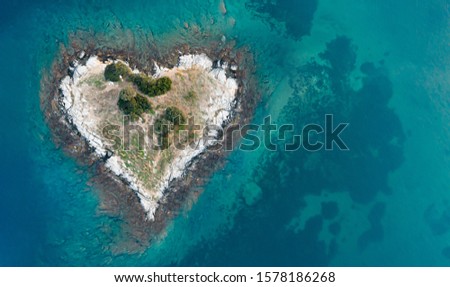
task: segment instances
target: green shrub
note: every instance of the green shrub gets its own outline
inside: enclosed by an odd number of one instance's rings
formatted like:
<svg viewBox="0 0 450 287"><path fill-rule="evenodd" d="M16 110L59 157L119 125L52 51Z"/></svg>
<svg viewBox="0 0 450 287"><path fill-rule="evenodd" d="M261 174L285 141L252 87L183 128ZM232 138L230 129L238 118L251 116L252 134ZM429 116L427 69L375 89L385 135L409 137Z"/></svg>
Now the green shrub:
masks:
<svg viewBox="0 0 450 287"><path fill-rule="evenodd" d="M124 101L129 101L135 97L136 95L136 91L131 87L127 87L120 91L119 98Z"/></svg>
<svg viewBox="0 0 450 287"><path fill-rule="evenodd" d="M106 80L109 81L116 82L121 80L121 75L123 79L124 79L128 78L131 73L131 71L129 67L128 67L124 64L120 62L119 62L108 65L105 69L104 75Z"/></svg>
<svg viewBox="0 0 450 287"><path fill-rule="evenodd" d="M137 94L135 99L138 107L139 107L144 111L142 112L147 112L151 110L151 105L147 98L139 94Z"/></svg>
<svg viewBox="0 0 450 287"><path fill-rule="evenodd" d="M136 75L130 75L130 79L137 87L141 92L151 97L162 95L168 92L171 88L172 82L169 78L165 77L160 78L155 80L151 78L144 74L140 74Z"/></svg>
<svg viewBox="0 0 450 287"><path fill-rule="evenodd" d="M170 107L155 120L154 127L156 132L158 136L158 141L161 148L164 149L169 146L169 135L170 131L178 132L184 127L179 125L186 123L185 117L182 112L182 111L175 107Z"/></svg>
<svg viewBox="0 0 450 287"><path fill-rule="evenodd" d="M186 123L186 119L182 111L175 107L170 107L166 109L164 116L165 119L170 122L177 126L177 125L184 124Z"/></svg>
<svg viewBox="0 0 450 287"><path fill-rule="evenodd" d="M173 127L173 126L177 127L182 124L185 124L186 122L185 116L183 115L182 111L175 107L170 107L166 109L166 111L155 120L155 131L164 135L168 133L169 129L169 127Z"/></svg>
<svg viewBox="0 0 450 287"><path fill-rule="evenodd" d="M172 124L163 117L158 117L155 121L154 128L155 126L155 131L162 136L166 136L169 132L169 130L171 125Z"/></svg>
<svg viewBox="0 0 450 287"><path fill-rule="evenodd" d="M165 94L166 93L171 90L172 82L170 78L166 77L162 77L162 78L157 79L155 85L156 94L159 95Z"/></svg>
<svg viewBox="0 0 450 287"><path fill-rule="evenodd" d="M128 87L121 91L119 96L118 105L121 111L126 115L130 115L132 120L136 120L138 118L143 114L151 110L151 105L147 99L143 96L135 92L132 88Z"/></svg>

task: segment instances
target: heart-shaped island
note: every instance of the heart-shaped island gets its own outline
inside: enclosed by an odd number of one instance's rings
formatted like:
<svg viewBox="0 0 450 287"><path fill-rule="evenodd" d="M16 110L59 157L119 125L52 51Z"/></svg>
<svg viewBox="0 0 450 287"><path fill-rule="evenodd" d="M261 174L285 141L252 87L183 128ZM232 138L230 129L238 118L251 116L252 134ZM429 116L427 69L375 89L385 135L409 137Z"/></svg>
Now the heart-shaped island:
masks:
<svg viewBox="0 0 450 287"><path fill-rule="evenodd" d="M69 48L62 49L60 60L55 61L51 72L43 75L41 95L42 108L56 144L82 164L89 167L93 175L92 181L100 192L100 210L118 215L126 224L130 244L120 250L138 250L164 231L168 221L178 213L181 207L199 195L200 187L223 162L224 158L243 134L239 127L249 123L255 106L259 99L253 74L254 68L253 59L248 49L224 45L223 36L221 41L212 43L208 48L194 48L182 45L162 53L151 48L130 50L84 47L75 43Z"/></svg>
<svg viewBox="0 0 450 287"><path fill-rule="evenodd" d="M222 127L228 123L233 110L236 106L236 98L238 85L235 79L226 75L226 68L236 71L238 67L228 67L228 63L218 63L214 68L213 61L204 54L180 56L178 65L170 69L160 67L155 62L156 72L152 75L147 75L136 70L132 70L126 62L115 60L101 61L97 56L91 56L84 65L73 63L72 74L62 80L60 88L62 92L62 107L65 111L70 122L100 157L106 157L106 167L128 183L137 194L149 220L154 219L154 214L165 191L173 180L182 176L187 165L209 146L216 143L218 133L222 133Z"/></svg>

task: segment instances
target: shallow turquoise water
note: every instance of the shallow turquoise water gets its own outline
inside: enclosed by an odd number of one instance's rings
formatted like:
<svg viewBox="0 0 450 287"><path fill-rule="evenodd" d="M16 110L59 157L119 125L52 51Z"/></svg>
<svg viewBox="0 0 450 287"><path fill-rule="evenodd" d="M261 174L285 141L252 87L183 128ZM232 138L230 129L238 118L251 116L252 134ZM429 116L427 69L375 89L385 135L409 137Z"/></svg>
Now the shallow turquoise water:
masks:
<svg viewBox="0 0 450 287"><path fill-rule="evenodd" d="M227 266L232 265L367 265L448 266L450 262L450 243L449 92L449 2L444 0L424 1L384 1L278 0L271 6L264 1L226 1L227 15L220 14L219 1L173 1L19 1L14 4L0 3L0 54L2 62L0 69L1 125L0 230L0 265L50 265L54 266L117 265L137 266L171 265ZM251 48L256 57L258 79L265 94L255 116L255 124L270 114L277 123L294 123L300 126L310 121L322 121L324 113L331 113L351 124L345 134L350 152L269 152L262 148L252 153L237 151L231 154L225 167L215 173L199 200L170 225L164 238L143 253L136 255L120 255L120 223L116 218L107 216L101 212L96 191L88 185L89 174L54 146L39 107L39 83L42 71L50 66L60 42L66 42L69 34L80 30L106 34L120 41L130 31L139 37L145 35L162 45L177 41L189 41L189 34L184 31L184 22L198 25L200 31L225 36ZM326 79L331 83L331 89L305 93L302 89L316 87L312 79Z"/></svg>

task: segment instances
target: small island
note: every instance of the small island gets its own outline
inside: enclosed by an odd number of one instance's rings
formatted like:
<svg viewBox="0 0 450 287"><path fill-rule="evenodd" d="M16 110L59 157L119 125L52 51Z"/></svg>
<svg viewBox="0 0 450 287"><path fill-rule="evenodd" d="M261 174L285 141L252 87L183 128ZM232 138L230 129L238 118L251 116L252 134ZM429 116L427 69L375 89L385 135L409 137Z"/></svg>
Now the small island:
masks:
<svg viewBox="0 0 450 287"><path fill-rule="evenodd" d="M180 56L178 64L171 69L162 67L155 63L155 73L149 75L132 68L124 61L113 59L102 61L97 56L90 56L84 65L75 63L72 68L72 75L65 76L60 85L62 93L62 106L72 124L99 157L106 158L105 166L127 183L138 196L146 212L148 220L153 220L155 212L169 185L173 180L183 176L186 168L195 157L206 150L209 144L203 137L204 128L211 126L221 127L229 121L232 111L235 107L238 85L235 79L226 75L226 68L237 69L225 63L216 64L204 54Z"/></svg>
<svg viewBox="0 0 450 287"><path fill-rule="evenodd" d="M239 133L232 133L239 127L249 123L259 99L253 55L248 47L238 47L234 40L227 41L223 35L208 38L202 37L188 45L184 43L161 47L151 44L137 46L133 43L126 45L113 41L99 42L99 36L72 35L69 45L63 45L50 70L43 73L41 81L41 107L55 144L89 173L88 185L93 186L99 200L98 212L116 218L123 230L112 239L116 243L109 247L115 253L131 253L143 251L147 246L163 237L171 220L181 212L187 212L195 202L213 173L224 165L231 146L240 140Z"/></svg>

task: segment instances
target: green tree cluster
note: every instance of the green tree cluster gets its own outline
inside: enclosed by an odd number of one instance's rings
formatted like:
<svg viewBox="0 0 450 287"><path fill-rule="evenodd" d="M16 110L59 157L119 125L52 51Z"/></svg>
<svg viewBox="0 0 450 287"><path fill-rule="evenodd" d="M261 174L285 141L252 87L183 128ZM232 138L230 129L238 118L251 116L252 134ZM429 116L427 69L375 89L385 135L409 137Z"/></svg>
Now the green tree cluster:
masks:
<svg viewBox="0 0 450 287"><path fill-rule="evenodd" d="M104 76L107 81L117 82L121 80L121 79L133 82L137 87L140 92L151 97L162 95L166 93L171 90L172 82L169 77L165 77L154 79L142 73L138 74L133 74L130 68L121 62L118 62L107 65L105 69Z"/></svg>
<svg viewBox="0 0 450 287"><path fill-rule="evenodd" d="M125 115L130 115L132 120L136 120L138 118L143 114L151 110L151 106L148 100L143 96L135 92L134 88L128 87L121 91L119 96L118 105L120 109Z"/></svg>

